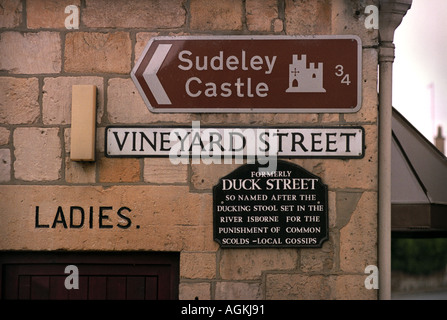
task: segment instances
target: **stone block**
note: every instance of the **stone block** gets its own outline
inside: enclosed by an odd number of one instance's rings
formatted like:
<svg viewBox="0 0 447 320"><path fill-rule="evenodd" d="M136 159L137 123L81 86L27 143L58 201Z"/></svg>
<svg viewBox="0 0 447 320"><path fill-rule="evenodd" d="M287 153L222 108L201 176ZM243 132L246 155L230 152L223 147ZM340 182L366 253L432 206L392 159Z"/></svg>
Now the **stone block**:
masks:
<svg viewBox="0 0 447 320"><path fill-rule="evenodd" d="M217 184L220 178L228 174L236 169L243 164L236 164L234 158L231 164L212 164L208 165L198 164L191 164L191 177L190 179L191 187L197 190L212 190L213 186Z"/></svg>
<svg viewBox="0 0 447 320"><path fill-rule="evenodd" d="M266 299L297 300L373 300L377 299L377 290L369 290L365 288L364 283L366 275L340 275L328 276L316 274L314 275L292 274L274 274L267 275L266 288Z"/></svg>
<svg viewBox="0 0 447 320"><path fill-rule="evenodd" d="M104 91L103 78L99 77L57 77L53 78L45 78L43 87L42 112L43 123L48 125L61 124L71 124L72 85L95 85L97 88L97 111L96 113L97 123L100 123L104 112Z"/></svg>
<svg viewBox="0 0 447 320"><path fill-rule="evenodd" d="M99 152L104 153L105 149L105 128L103 127L97 127L96 134L96 151Z"/></svg>
<svg viewBox="0 0 447 320"><path fill-rule="evenodd" d="M340 229L346 226L350 220L352 215L355 210L362 195L362 192L358 191L337 191L336 194L336 206L338 214L337 215L336 220L334 224L338 229Z"/></svg>
<svg viewBox="0 0 447 320"><path fill-rule="evenodd" d="M1 2L0 8L1 6L2 10L0 12L0 28L10 28L19 27L22 22L22 11L23 9L21 0L5 0Z"/></svg>
<svg viewBox="0 0 447 320"><path fill-rule="evenodd" d="M266 294L266 300L326 300L331 298L331 289L329 286L329 281L326 275L318 274L314 275L293 273L288 273L284 274L266 274Z"/></svg>
<svg viewBox="0 0 447 320"><path fill-rule="evenodd" d="M300 253L300 269L304 272L318 272L322 273L325 272L329 272L333 269L334 265L334 243L329 239L322 244L324 245L320 248L301 250Z"/></svg>
<svg viewBox="0 0 447 320"><path fill-rule="evenodd" d="M373 189L377 186L377 167L368 163L368 160L362 159L364 160L335 160L332 162L325 162L325 172L322 177L325 184L326 184L331 188L350 188Z"/></svg>
<svg viewBox="0 0 447 320"><path fill-rule="evenodd" d="M82 13L82 20L85 25L90 28L136 28L153 29L180 28L185 24L186 18L186 13L183 0L172 0L166 1L160 0L152 1L140 0L132 1L132 5L129 5L127 0L116 0L112 1L104 0L87 0L86 5Z"/></svg>
<svg viewBox="0 0 447 320"><path fill-rule="evenodd" d="M254 0L247 0L246 3L246 20L247 26L250 31L262 31L267 32L272 31L272 27L278 22L278 8L276 0L266 0L262 1ZM281 28L279 31L273 30L273 31L278 32L282 30L282 21L281 23Z"/></svg>
<svg viewBox="0 0 447 320"><path fill-rule="evenodd" d="M45 28L65 28L65 19L70 15L65 12L65 8L70 5L76 5L79 9L80 5L80 0L33 0L31 1L27 1L26 12L27 10L27 24L28 28L32 29Z"/></svg>
<svg viewBox="0 0 447 320"><path fill-rule="evenodd" d="M324 113L320 115L320 122L326 124L326 123L331 124L336 124L340 122L340 114L336 113Z"/></svg>
<svg viewBox="0 0 447 320"><path fill-rule="evenodd" d="M66 157L65 162L65 181L69 183L96 183L96 162L92 162L70 161L70 157Z"/></svg>
<svg viewBox="0 0 447 320"><path fill-rule="evenodd" d="M185 164L179 164L175 165L170 162L169 158L145 158L144 161L144 181L151 183L158 184L174 184L178 183L182 184L186 184L188 179L188 166Z"/></svg>
<svg viewBox="0 0 447 320"><path fill-rule="evenodd" d="M9 142L10 132L7 128L1 127L0 128L0 146L5 145L7 145Z"/></svg>
<svg viewBox="0 0 447 320"><path fill-rule="evenodd" d="M290 161L317 175L322 178L323 182L328 185L329 190L342 189L354 189L373 190L377 188L378 182L378 169L377 165L378 161L377 150L377 125L364 125L365 133L365 156L361 159L332 159L328 160L320 159L290 159Z"/></svg>
<svg viewBox="0 0 447 320"><path fill-rule="evenodd" d="M219 125L224 126L229 125L248 126L264 126L283 125L288 124L298 126L316 124L318 121L318 114L301 114L293 113L295 114L283 113L264 113L260 114L254 113L227 113L221 114L212 113L208 114L200 114L196 116L197 120L200 120L202 125Z"/></svg>
<svg viewBox="0 0 447 320"><path fill-rule="evenodd" d="M98 162L99 170L99 182L136 182L140 181L140 160L135 158L111 158L101 157Z"/></svg>
<svg viewBox="0 0 447 320"><path fill-rule="evenodd" d="M243 15L242 2L241 0L232 0L215 2L204 0L191 0L190 5L191 18L190 21L190 28L194 30L224 30L228 31L235 30L242 30L242 19Z"/></svg>
<svg viewBox="0 0 447 320"><path fill-rule="evenodd" d="M129 74L131 67L131 42L128 32L122 32L100 33L98 32L72 32L66 34L65 41L65 45L64 68L66 72L83 73L108 73Z"/></svg>
<svg viewBox="0 0 447 320"><path fill-rule="evenodd" d="M296 268L298 251L293 249L287 250L279 250L269 249L259 250L241 249L239 250L226 250L222 251L220 263L220 275L222 279L235 280L249 280L260 279L263 272L274 270L287 270Z"/></svg>
<svg viewBox="0 0 447 320"><path fill-rule="evenodd" d="M349 113L343 114L343 117L346 122L359 123L370 123L377 122L378 114L378 90L377 86L378 82L378 49L373 48L362 49L362 62L363 66L362 73L362 106L358 112L354 113Z"/></svg>
<svg viewBox="0 0 447 320"><path fill-rule="evenodd" d="M379 7L379 0L363 1L352 1L348 2L343 0L332 0L332 33L335 34L349 34L347 35L355 34L361 37L363 46L377 46L379 42L378 29L367 29L365 25L365 20L368 15L365 11L366 5L375 5Z"/></svg>
<svg viewBox="0 0 447 320"><path fill-rule="evenodd" d="M285 28L288 35L324 35L331 34L331 13L332 15L331 1L327 0L304 1L285 0Z"/></svg>
<svg viewBox="0 0 447 320"><path fill-rule="evenodd" d="M131 79L116 78L108 80L108 93L107 114L109 122L114 123L144 123L150 121L152 115L149 111Z"/></svg>
<svg viewBox="0 0 447 320"><path fill-rule="evenodd" d="M0 149L0 182L6 182L10 181L11 177L11 153L9 149Z"/></svg>
<svg viewBox="0 0 447 320"><path fill-rule="evenodd" d="M40 109L38 100L39 94L39 84L37 78L22 78L0 77L0 123L5 124L31 124L37 122L40 116Z"/></svg>
<svg viewBox="0 0 447 320"><path fill-rule="evenodd" d="M187 186L152 186L148 185L92 186L13 185L0 185L0 199L2 199L2 216L0 250L105 250L110 251L129 250L209 252L216 251L217 247L212 240L211 196L204 194L189 194ZM74 206L83 209L85 221L81 221L81 209L72 209L74 218L70 221L70 210ZM36 207L38 207L38 220L36 228ZM118 214L120 207L124 209Z"/></svg>
<svg viewBox="0 0 447 320"><path fill-rule="evenodd" d="M364 274L362 275L341 275L335 276L333 280L335 283L335 296L332 298L339 300L378 300L378 290L372 289L366 289L364 282L368 274Z"/></svg>
<svg viewBox="0 0 447 320"><path fill-rule="evenodd" d="M61 70L61 43L59 33L44 31L35 33L7 31L0 34L0 55L3 59L0 59L0 69L12 74L38 74L59 73Z"/></svg>
<svg viewBox="0 0 447 320"><path fill-rule="evenodd" d="M279 19L275 19L273 23L273 31L276 32L282 32L284 29L284 24L283 20L278 18Z"/></svg>
<svg viewBox="0 0 447 320"><path fill-rule="evenodd" d="M211 300L211 284L202 282L200 283L193 282L193 283L181 281L179 287L179 300L196 300L194 299L203 300Z"/></svg>
<svg viewBox="0 0 447 320"><path fill-rule="evenodd" d="M337 213L336 200L336 193L331 191L328 191L328 199L329 205L328 210L329 224L329 228L332 228L336 226Z"/></svg>
<svg viewBox="0 0 447 320"><path fill-rule="evenodd" d="M135 64L139 59L150 39L159 35L159 33L157 32L140 32L136 34L136 41L134 49L135 53L134 62Z"/></svg>
<svg viewBox="0 0 447 320"><path fill-rule="evenodd" d="M180 277L183 279L211 279L215 278L216 274L216 252L182 252L180 260Z"/></svg>
<svg viewBox="0 0 447 320"><path fill-rule="evenodd" d="M368 265L377 265L377 192L364 192L359 200L349 221L340 231L340 269L345 272L364 273L364 268Z"/></svg>
<svg viewBox="0 0 447 320"><path fill-rule="evenodd" d="M263 299L261 285L260 283L255 283L233 282L217 282L215 290L215 300L259 300Z"/></svg>
<svg viewBox="0 0 447 320"><path fill-rule="evenodd" d="M15 129L13 137L14 149L14 173L16 179L27 181L53 181L61 178L61 167L62 163L61 156L61 139L59 136L59 128L45 128L25 127Z"/></svg>

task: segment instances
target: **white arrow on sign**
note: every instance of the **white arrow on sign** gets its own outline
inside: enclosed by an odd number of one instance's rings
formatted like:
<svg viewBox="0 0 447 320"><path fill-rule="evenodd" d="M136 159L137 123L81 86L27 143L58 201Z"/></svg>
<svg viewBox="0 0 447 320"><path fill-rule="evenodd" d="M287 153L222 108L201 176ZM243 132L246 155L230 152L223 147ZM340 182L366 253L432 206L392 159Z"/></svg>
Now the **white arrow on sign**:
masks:
<svg viewBox="0 0 447 320"><path fill-rule="evenodd" d="M159 69L167 55L172 45L173 44L160 44L157 48L152 57L148 65L143 73L143 76L147 83L149 88L154 96L158 104L163 105L168 105L172 104L157 75Z"/></svg>

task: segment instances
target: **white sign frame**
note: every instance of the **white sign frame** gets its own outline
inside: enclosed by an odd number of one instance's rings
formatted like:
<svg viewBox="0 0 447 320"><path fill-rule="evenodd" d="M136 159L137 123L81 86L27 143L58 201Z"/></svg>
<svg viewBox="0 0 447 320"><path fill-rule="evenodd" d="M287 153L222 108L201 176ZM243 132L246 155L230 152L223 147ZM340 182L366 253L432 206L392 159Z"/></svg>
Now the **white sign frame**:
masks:
<svg viewBox="0 0 447 320"><path fill-rule="evenodd" d="M105 157L169 157L173 152L172 148L177 142L176 151L182 151L183 156L193 157L204 152L212 153L217 151L221 157L248 157L270 152L269 147L276 142L277 157L300 158L351 158L358 159L364 157L365 143L365 135L364 128L359 126L331 127L283 127L279 128L259 127L197 127L143 126L108 126L105 130ZM178 141L171 142L171 133L176 135ZM213 145L209 140L212 135ZM270 140L272 136L277 138L274 140Z"/></svg>

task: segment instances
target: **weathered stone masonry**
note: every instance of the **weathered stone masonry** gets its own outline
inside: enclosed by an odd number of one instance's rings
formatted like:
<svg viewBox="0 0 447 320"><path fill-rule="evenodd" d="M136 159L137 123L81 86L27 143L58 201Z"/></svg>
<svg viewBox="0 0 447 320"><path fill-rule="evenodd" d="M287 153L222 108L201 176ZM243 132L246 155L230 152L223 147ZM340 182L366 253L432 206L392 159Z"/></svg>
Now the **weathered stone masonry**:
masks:
<svg viewBox="0 0 447 320"><path fill-rule="evenodd" d="M229 0L221 1L191 0L145 1L103 0L2 0L0 15L0 219L0 250L18 250L173 251L180 252L180 299L221 299L377 299L377 291L364 288L365 266L377 264L377 177L378 173L377 96L378 31L364 28L365 6L378 3L374 0L356 1ZM193 120L200 120L202 125L249 126L275 125L318 126L356 125L365 128L365 157L361 159L293 159L289 160L322 178L329 188L329 238L320 249L220 249L212 234L212 188L220 178L237 168L240 164L222 165L189 164L172 165L168 158L105 158L104 153L104 131L107 124L190 125ZM356 114L154 114L149 112L130 78L130 72L150 38L159 35L228 35L318 35L357 34L362 40L362 108ZM74 162L70 160L71 87L75 84L97 85L97 141L95 162ZM67 216L72 205L92 211L93 222L85 221L82 228L73 228L57 223L52 227L59 205ZM80 7L80 24L77 30L65 29L65 9L69 4ZM39 224L49 226L36 228L36 206L39 211ZM131 210L121 212L131 223L116 213L123 206ZM105 210L108 219L98 219L99 210Z"/></svg>

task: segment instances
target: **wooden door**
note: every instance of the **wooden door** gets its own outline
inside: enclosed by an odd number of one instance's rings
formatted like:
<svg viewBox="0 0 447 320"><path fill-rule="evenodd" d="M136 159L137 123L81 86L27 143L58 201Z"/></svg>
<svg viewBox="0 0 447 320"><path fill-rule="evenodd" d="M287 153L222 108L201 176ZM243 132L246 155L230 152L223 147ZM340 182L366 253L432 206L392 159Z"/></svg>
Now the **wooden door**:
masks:
<svg viewBox="0 0 447 320"><path fill-rule="evenodd" d="M59 300L165 300L178 298L179 266L179 253L173 253L53 253L41 253L26 252L22 253L0 253L0 266L1 272L0 295L2 299ZM68 288L65 284L67 277L76 275L71 272L65 273L65 268L70 265L76 267L78 289Z"/></svg>

